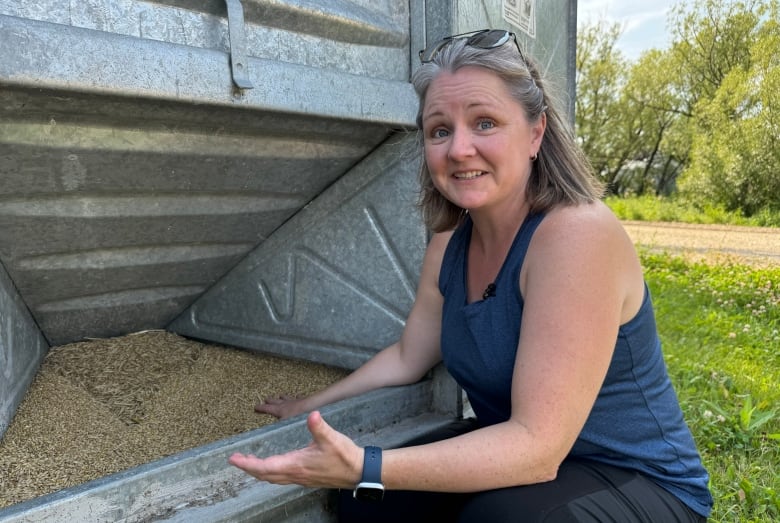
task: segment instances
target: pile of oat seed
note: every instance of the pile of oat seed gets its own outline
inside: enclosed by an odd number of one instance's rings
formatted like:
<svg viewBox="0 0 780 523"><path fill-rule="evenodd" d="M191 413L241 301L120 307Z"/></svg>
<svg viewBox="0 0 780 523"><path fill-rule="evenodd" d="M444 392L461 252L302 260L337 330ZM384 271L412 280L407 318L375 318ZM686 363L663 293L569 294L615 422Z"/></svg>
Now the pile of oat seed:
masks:
<svg viewBox="0 0 780 523"><path fill-rule="evenodd" d="M343 377L346 371L317 364L279 358L191 340L163 331L147 331L115 338L90 340L51 348L0 444L0 508L72 486L182 451L272 423L276 418L255 413L252 406L261 399L282 394L306 395Z"/></svg>

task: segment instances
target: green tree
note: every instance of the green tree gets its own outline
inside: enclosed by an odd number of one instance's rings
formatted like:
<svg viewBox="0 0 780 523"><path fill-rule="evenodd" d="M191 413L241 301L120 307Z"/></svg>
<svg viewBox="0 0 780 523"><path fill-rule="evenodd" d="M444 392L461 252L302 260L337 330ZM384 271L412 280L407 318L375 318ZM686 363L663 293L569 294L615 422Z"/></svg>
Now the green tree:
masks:
<svg viewBox="0 0 780 523"><path fill-rule="evenodd" d="M620 92L626 81L627 61L615 45L620 34L620 28L617 23L605 28L603 23L582 26L578 31L576 67L577 94L575 104L575 125L580 143L591 163L596 174L604 180L610 190L614 192L617 178L622 167L630 158L630 149L625 142L630 140L631 132L622 128L625 121L622 117Z"/></svg>
<svg viewBox="0 0 780 523"><path fill-rule="evenodd" d="M640 195L651 192L657 195L669 195L675 188L675 181L687 160L688 151L684 119L679 113L678 108L681 102L679 92L669 80L669 72L673 70L674 64L669 54L658 50L652 50L643 54L637 62L631 66L628 76L628 81L622 92L624 118L633 118L636 136L633 142L632 163L624 167L622 184L625 192L630 192Z"/></svg>
<svg viewBox="0 0 780 523"><path fill-rule="evenodd" d="M728 210L738 210L749 217L763 208L780 209L780 178L777 173L780 165L780 31L778 0L731 5L725 13L716 11L711 1L702 3L698 17L710 20L699 40L706 43L701 49L722 47L718 53L729 67L712 68L711 78L718 81L702 86L704 94L695 103L692 117L695 127L689 164L680 182L681 193L691 200L699 203L712 202L723 206Z"/></svg>
<svg viewBox="0 0 780 523"><path fill-rule="evenodd" d="M695 117L696 106L701 99L709 100L713 97L726 76L732 69L748 62L750 57L749 49L754 30L758 22L757 7L763 4L762 0L749 0L745 2L733 2L726 0L696 0L692 2L680 2L672 8L669 24L673 43L669 51L675 63L675 77L669 79L677 85L683 101L679 109L685 116Z"/></svg>
<svg viewBox="0 0 780 523"><path fill-rule="evenodd" d="M595 171L606 183L610 193L619 195L652 193L667 194L674 189L674 182L687 156L687 148L667 139L670 129L674 129L680 117L677 108L680 102L669 80L670 58L660 51L653 51L642 56L638 63L632 65L615 46L622 30L618 24L606 25L603 21L581 27L578 32L576 120L577 132L581 144Z"/></svg>
<svg viewBox="0 0 780 523"><path fill-rule="evenodd" d="M677 4L668 20L673 42L668 49L645 52L635 64L626 60L615 46L621 28L603 23L581 27L578 33L576 123L578 137L595 170L614 194L669 194L677 188L682 196L704 207L712 203L750 215L763 208L780 208L780 146L780 68L780 0L697 0Z"/></svg>

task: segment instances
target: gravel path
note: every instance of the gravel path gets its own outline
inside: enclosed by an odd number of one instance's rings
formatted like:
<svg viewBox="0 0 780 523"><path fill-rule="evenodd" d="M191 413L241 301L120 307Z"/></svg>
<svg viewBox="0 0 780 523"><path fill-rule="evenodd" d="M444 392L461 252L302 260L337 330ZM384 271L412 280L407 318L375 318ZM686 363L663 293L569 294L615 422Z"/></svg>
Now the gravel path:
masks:
<svg viewBox="0 0 780 523"><path fill-rule="evenodd" d="M765 266L780 266L780 228L747 227L739 226L690 224L657 222L623 221L624 227L636 245L652 250L675 252L708 262L734 262Z"/></svg>

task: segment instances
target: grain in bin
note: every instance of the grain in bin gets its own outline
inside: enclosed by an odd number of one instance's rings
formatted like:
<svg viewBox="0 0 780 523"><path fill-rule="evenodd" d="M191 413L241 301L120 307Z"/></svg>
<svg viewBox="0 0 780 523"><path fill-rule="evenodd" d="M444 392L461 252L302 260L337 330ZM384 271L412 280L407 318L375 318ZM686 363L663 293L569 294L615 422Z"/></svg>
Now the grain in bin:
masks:
<svg viewBox="0 0 780 523"><path fill-rule="evenodd" d="M277 422L251 411L257 396L309 392L354 369L399 336L413 297L427 236L417 210L416 98L408 80L426 39L488 26L510 28L560 78L573 87L575 0L557 0L539 5L533 38L507 23L500 1L452 0L283 0L109 0L0 2L0 289L0 521L332 521L326 491L262 484L227 465L227 457L235 451L269 454L303 446L310 438L301 417ZM442 425L461 413L460 392L441 368L416 385L372 392L322 409L328 422L360 443L390 447Z"/></svg>

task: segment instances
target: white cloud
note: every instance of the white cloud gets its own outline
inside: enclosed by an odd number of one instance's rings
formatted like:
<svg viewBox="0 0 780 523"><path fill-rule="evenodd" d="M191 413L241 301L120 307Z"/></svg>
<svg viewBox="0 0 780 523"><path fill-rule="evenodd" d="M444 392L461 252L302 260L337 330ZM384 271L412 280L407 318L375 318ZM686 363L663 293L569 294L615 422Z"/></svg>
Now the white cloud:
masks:
<svg viewBox="0 0 780 523"><path fill-rule="evenodd" d="M658 0L651 3L630 1L602 0L579 0L577 8L578 12L578 21L591 23L603 20L609 23L619 23L623 31L617 45L630 59L636 59L642 51L652 48L664 48L668 43L669 39L666 24L668 10L677 2L673 0Z"/></svg>

